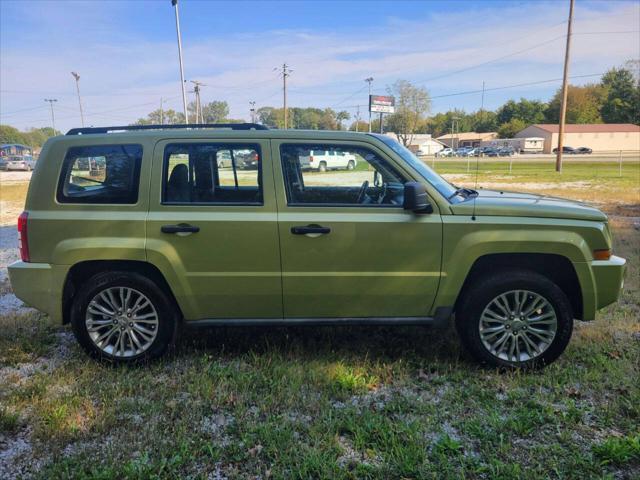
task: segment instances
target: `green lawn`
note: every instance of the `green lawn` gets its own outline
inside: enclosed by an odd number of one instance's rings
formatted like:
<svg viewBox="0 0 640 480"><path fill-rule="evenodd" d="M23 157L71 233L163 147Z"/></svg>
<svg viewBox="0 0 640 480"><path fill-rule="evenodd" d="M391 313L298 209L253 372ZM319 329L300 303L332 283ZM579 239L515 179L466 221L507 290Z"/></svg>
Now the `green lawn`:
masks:
<svg viewBox="0 0 640 480"><path fill-rule="evenodd" d="M499 185L596 201L610 214L615 237L615 252L630 260L623 299L599 314L597 322L578 323L568 351L554 364L538 373L501 372L477 368L461 353L454 331L432 331L422 328L223 328L185 333L171 356L149 366L136 368L115 368L91 362L78 348L66 328L47 326L41 314L0 317L0 478L5 467L43 479L60 478L340 478L348 479L457 478L640 478L640 188L638 164L620 178L592 165L568 166L561 177L543 168L509 175L496 169L479 175L479 184ZM443 161L440 170L455 175L455 183L473 186L476 180Z"/></svg>

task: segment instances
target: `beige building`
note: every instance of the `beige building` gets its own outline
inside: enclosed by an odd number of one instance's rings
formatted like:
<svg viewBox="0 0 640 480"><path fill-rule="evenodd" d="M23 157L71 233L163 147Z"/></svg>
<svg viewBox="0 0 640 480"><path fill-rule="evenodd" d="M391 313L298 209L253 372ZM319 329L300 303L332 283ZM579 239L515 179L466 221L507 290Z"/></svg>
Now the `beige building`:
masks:
<svg viewBox="0 0 640 480"><path fill-rule="evenodd" d="M459 132L461 133L448 134L437 137L437 140L452 148L465 147L477 147L483 143L498 138L498 134L494 132L476 133L478 132Z"/></svg>
<svg viewBox="0 0 640 480"><path fill-rule="evenodd" d="M585 147L591 148L594 152L599 151L640 151L640 126L632 124L566 124L563 144L574 148ZM536 137L542 137L544 141L543 153L551 153L557 147L559 126L555 124L534 124L515 134L517 138Z"/></svg>

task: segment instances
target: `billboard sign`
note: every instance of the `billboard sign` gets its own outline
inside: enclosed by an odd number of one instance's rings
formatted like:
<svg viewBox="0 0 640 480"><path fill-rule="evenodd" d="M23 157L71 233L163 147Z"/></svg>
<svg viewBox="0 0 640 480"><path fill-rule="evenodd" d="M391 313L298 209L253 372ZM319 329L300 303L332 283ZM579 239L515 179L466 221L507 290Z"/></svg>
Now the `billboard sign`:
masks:
<svg viewBox="0 0 640 480"><path fill-rule="evenodd" d="M370 112L383 113L395 113L395 98L391 96L369 95L369 108Z"/></svg>

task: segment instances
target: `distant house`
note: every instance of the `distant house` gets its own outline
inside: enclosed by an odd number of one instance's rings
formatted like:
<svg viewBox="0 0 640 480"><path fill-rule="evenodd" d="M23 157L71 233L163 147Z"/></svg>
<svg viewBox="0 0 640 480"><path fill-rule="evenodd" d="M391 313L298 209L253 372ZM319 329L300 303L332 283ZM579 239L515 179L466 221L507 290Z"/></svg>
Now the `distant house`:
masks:
<svg viewBox="0 0 640 480"><path fill-rule="evenodd" d="M33 149L27 145L19 144L2 144L0 147L0 156L19 155L33 155Z"/></svg>
<svg viewBox="0 0 640 480"><path fill-rule="evenodd" d="M442 142L432 138L431 134L414 134L410 139L410 144L406 147L413 152L423 155L432 155L446 147ZM387 132L386 135L387 135L395 140L398 140L396 134L392 132Z"/></svg>
<svg viewBox="0 0 640 480"><path fill-rule="evenodd" d="M574 148L587 147L595 151L640 150L640 126L632 124L566 124L563 144ZM537 137L542 137L544 141L543 153L551 153L557 147L559 126L555 124L534 124L517 133L516 138Z"/></svg>
<svg viewBox="0 0 640 480"><path fill-rule="evenodd" d="M461 133L448 134L437 137L437 140L443 143L448 147L456 148L461 147L478 147L483 142L489 141L498 138L498 134L495 132L486 132L482 133L474 132L459 132Z"/></svg>

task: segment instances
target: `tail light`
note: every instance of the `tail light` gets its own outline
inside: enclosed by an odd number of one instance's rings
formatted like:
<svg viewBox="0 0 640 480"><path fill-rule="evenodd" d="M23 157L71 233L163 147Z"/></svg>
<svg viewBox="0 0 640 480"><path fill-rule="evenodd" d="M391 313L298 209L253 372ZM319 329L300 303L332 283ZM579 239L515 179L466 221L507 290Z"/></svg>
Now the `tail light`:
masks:
<svg viewBox="0 0 640 480"><path fill-rule="evenodd" d="M313 156L310 156L309 159L310 162L313 162L314 160Z"/></svg>
<svg viewBox="0 0 640 480"><path fill-rule="evenodd" d="M26 212L22 212L18 218L18 223L17 225L18 233L19 249L22 262L30 262L30 258L28 242L27 225L28 216L28 212L24 211Z"/></svg>

